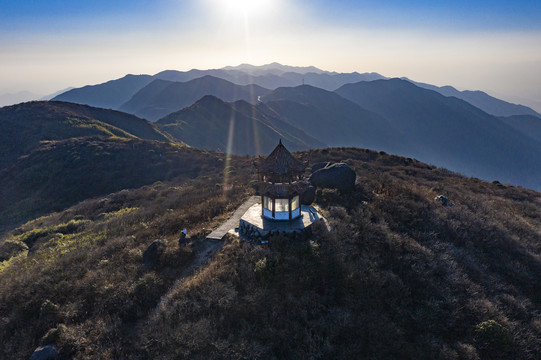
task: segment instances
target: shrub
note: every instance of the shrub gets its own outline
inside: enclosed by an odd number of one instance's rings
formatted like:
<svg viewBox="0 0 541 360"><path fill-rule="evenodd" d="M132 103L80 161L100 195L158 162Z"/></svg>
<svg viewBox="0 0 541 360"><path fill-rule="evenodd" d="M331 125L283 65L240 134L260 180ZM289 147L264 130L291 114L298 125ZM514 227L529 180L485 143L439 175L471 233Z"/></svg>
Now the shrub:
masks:
<svg viewBox="0 0 541 360"><path fill-rule="evenodd" d="M513 339L508 329L494 320L488 320L475 325L475 337L481 352L489 358L507 358L511 349L513 343Z"/></svg>
<svg viewBox="0 0 541 360"><path fill-rule="evenodd" d="M8 260L13 257L23 252L28 250L28 246L23 242L15 240L6 240L0 243L0 262L3 261Z"/></svg>

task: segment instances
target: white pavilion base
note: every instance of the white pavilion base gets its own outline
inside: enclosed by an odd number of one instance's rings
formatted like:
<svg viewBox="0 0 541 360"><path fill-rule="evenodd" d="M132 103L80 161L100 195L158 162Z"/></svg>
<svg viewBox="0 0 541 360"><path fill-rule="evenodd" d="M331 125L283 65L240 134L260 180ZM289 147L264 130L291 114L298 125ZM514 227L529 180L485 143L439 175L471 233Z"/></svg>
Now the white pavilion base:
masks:
<svg viewBox="0 0 541 360"><path fill-rule="evenodd" d="M240 237L248 240L263 241L267 240L271 235L282 234L290 234L296 236L301 236L311 234L311 226L316 222L321 221L325 222L325 220L315 207L302 205L301 208L301 216L291 221L270 220L261 216L261 203L251 206L241 218L239 224L238 232Z"/></svg>

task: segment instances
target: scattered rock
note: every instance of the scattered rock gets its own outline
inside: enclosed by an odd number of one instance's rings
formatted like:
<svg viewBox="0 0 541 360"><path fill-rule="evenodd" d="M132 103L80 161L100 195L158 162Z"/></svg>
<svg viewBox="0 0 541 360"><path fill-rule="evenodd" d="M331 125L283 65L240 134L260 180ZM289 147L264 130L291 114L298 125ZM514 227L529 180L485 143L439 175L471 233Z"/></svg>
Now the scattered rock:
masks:
<svg viewBox="0 0 541 360"><path fill-rule="evenodd" d="M150 244L143 254L143 264L150 267L155 266L159 261L161 256L165 251L166 247L166 243L162 240L156 240Z"/></svg>
<svg viewBox="0 0 541 360"><path fill-rule="evenodd" d="M315 187L311 186L310 186L301 194L300 199L300 201L302 205L308 205L312 204L315 201L316 191Z"/></svg>
<svg viewBox="0 0 541 360"><path fill-rule="evenodd" d="M455 206L455 204L451 202L450 202L448 198L442 195L439 195L434 198L435 201L440 201L443 207L444 206Z"/></svg>
<svg viewBox="0 0 541 360"><path fill-rule="evenodd" d="M54 345L44 345L46 346L41 346L37 348L36 348L31 357L30 360L54 360L59 358L59 353L57 349Z"/></svg>
<svg viewBox="0 0 541 360"><path fill-rule="evenodd" d="M337 163L335 164L329 165L314 172L310 177L310 181L313 186L320 188L335 188L342 192L352 191L355 185L356 174L346 163Z"/></svg>

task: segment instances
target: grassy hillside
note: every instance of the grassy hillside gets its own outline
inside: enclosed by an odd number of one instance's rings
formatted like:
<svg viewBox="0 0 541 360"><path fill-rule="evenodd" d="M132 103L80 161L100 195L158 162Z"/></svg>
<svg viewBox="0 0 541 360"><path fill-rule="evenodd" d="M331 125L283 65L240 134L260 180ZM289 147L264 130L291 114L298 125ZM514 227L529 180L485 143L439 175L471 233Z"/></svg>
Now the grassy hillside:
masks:
<svg viewBox="0 0 541 360"><path fill-rule="evenodd" d="M18 157L40 146L40 141L59 140L77 137L94 136L110 136L130 138L138 138L150 140L169 141L170 136L161 132L155 125L134 116L116 111L101 109L77 104L54 101L50 102L42 101L36 101L0 108L0 170L9 164L14 162Z"/></svg>
<svg viewBox="0 0 541 360"><path fill-rule="evenodd" d="M63 212L40 218L4 235L0 256L10 259L0 262L0 358L27 359L38 344L55 343L64 356L80 359L263 358L423 359L538 359L541 355L541 194L533 191L464 177L408 159L360 149L326 149L307 152L313 163L324 160L348 162L358 174L358 187L349 195L323 189L316 197L332 227L331 233L316 231L310 239L295 242L275 236L266 247L231 238L221 251L193 275L189 270L205 247L203 235L226 218L250 193L251 158L233 158L226 171L185 181L181 179L112 194L103 198L85 201ZM160 260L153 268L142 265L142 252L157 238L168 244ZM444 207L432 199L441 193L449 197L457 206ZM187 227L192 240L181 246L177 241L181 229ZM163 294L168 298L157 306Z"/></svg>
<svg viewBox="0 0 541 360"><path fill-rule="evenodd" d="M90 137L45 142L41 147L20 158L16 163L0 171L0 229L40 216L52 211L58 211L89 198L104 195L127 188L135 188L161 180L167 180L180 176L184 178L193 178L205 173L215 173L223 165L215 155L181 145L162 142L120 138Z"/></svg>

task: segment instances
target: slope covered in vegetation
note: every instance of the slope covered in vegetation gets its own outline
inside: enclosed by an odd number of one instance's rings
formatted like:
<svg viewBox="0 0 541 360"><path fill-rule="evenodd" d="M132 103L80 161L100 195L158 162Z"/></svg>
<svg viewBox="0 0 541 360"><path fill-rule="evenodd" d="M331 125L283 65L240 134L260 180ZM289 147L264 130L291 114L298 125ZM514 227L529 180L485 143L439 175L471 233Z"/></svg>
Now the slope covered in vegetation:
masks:
<svg viewBox="0 0 541 360"><path fill-rule="evenodd" d="M16 163L0 171L0 230L50 212L62 210L83 200L128 188L136 188L161 180L167 180L180 176L184 178L194 178L200 175L216 173L223 165L222 161L216 155L182 145L162 142L112 137L85 137L58 141L43 142L41 146L28 154L19 158Z"/></svg>
<svg viewBox="0 0 541 360"><path fill-rule="evenodd" d="M163 133L154 125L147 121L122 112L96 108L84 105L55 101L34 101L0 108L0 170L16 161L18 157L29 152L38 147L42 141L61 140L77 137L98 136L137 138L149 140L170 141L172 137Z"/></svg>
<svg viewBox="0 0 541 360"><path fill-rule="evenodd" d="M455 359L538 359L541 354L541 231L541 194L533 191L464 177L413 160L360 149L329 149L309 151L311 161L345 161L355 169L359 180L354 192L345 195L332 190L317 191L317 201L333 227L328 234L316 228L311 238L296 242L277 236L264 246L230 238L222 250L193 274L187 271L196 259L205 234L229 215L249 194L250 158L234 158L223 173L187 180L180 179L112 194L104 198L86 201L67 210L31 222L4 236L2 248L5 260L0 266L0 358L25 359L38 344L55 344L64 356L81 359L262 358ZM142 253L157 238L167 244L160 261L154 266L143 266ZM432 199L441 193L449 197L457 206L444 207ZM188 228L192 239L188 244L177 244L181 229Z"/></svg>

